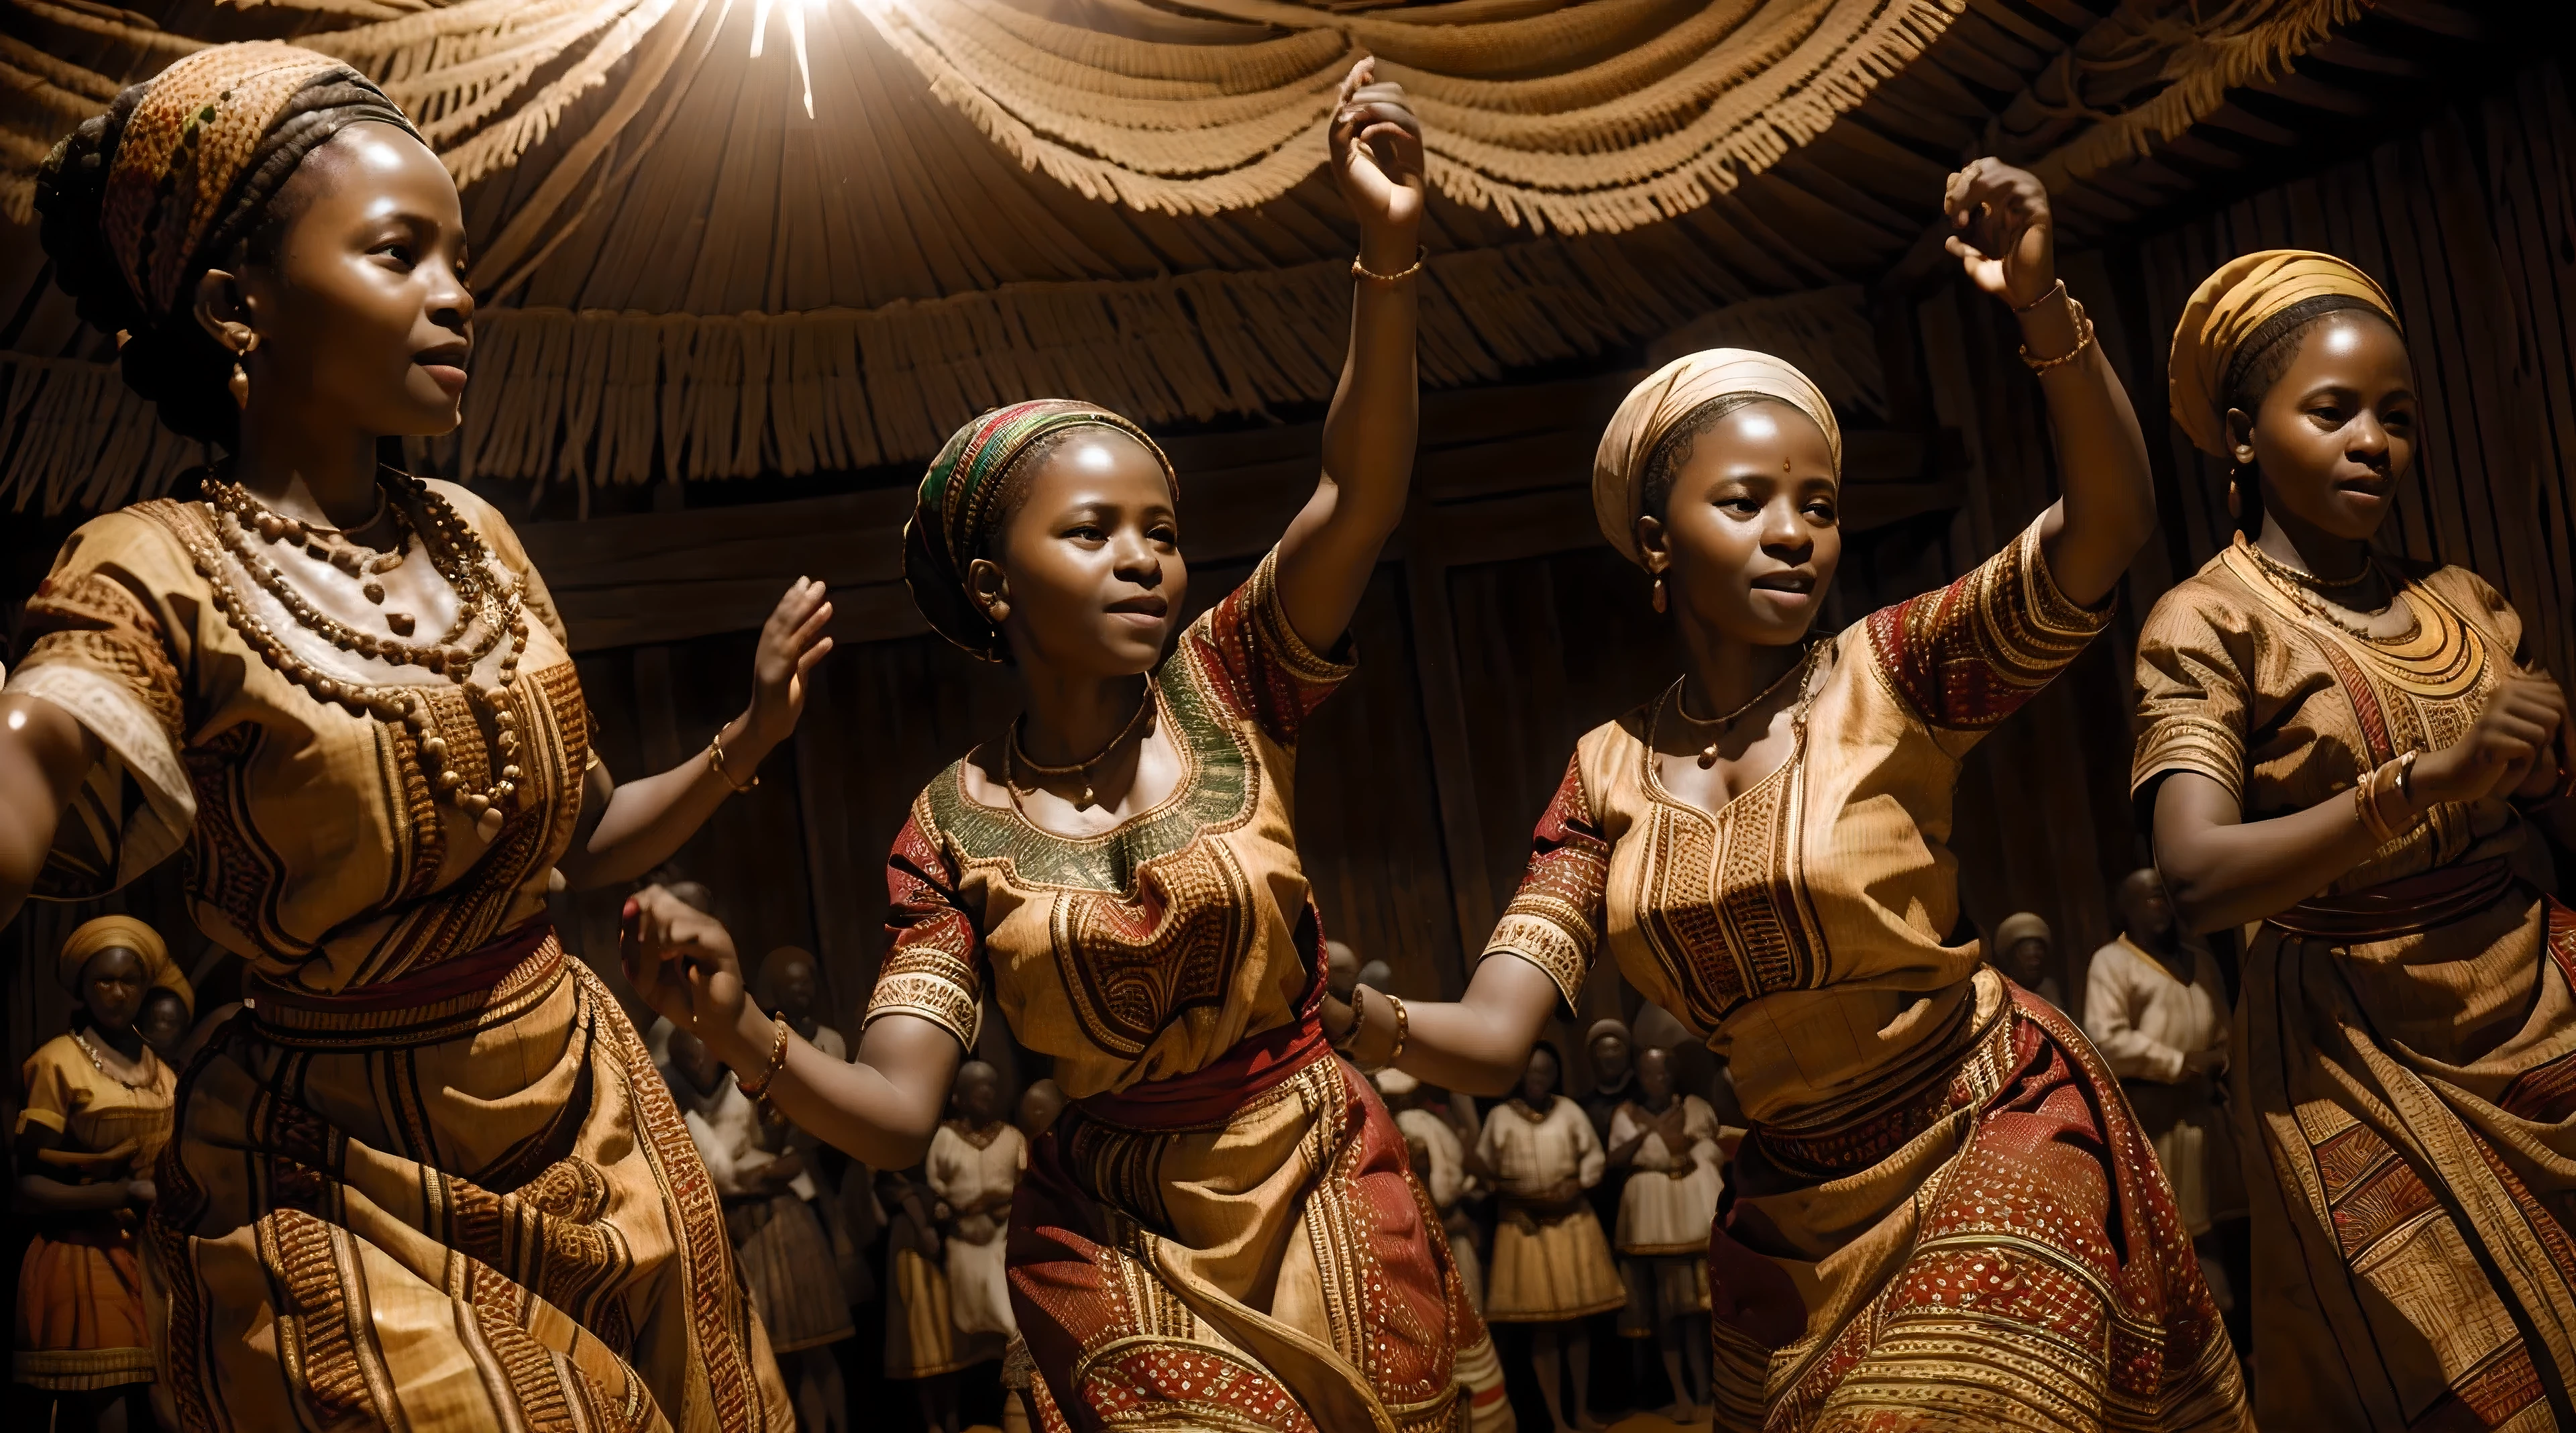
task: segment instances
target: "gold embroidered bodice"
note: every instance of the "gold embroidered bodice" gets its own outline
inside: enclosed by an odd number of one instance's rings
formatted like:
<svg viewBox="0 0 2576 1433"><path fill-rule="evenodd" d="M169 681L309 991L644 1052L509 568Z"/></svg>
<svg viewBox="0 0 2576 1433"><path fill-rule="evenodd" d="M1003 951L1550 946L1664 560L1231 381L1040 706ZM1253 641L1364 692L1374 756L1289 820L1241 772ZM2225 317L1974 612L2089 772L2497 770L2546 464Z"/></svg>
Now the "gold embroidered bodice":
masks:
<svg viewBox="0 0 2576 1433"><path fill-rule="evenodd" d="M1955 859L1946 847L1959 762L1979 737L2039 690L2108 620L2065 599L2047 572L2034 523L2015 543L1951 586L1882 610L1840 633L1798 716L1796 744L1784 764L1714 813L1670 794L1658 777L1648 735L1654 706L1588 732L1534 835L1529 872L1485 950L1533 960L1573 999L1605 939L1628 981L1729 1057L1749 1114L1760 1121L1858 1087L1926 1042L1964 1025L1974 999L1970 978L1984 956L1979 940L1960 937Z"/></svg>
<svg viewBox="0 0 2576 1433"><path fill-rule="evenodd" d="M1072 1099L1198 1071L1241 1042L1301 1019L1319 965L1320 927L1295 847L1292 806L1295 741L1304 718L1350 670L1306 649L1277 607L1273 559L1190 627L1150 681L1161 727L1173 735L1186 775L1166 800L1101 836L1068 839L970 796L962 760L937 776L917 799L888 859L892 944L865 1016L869 1022L898 1011L938 1022L971 1047L979 1001L988 977L1001 1012L1021 1044L1054 1057L1054 1077Z"/></svg>
<svg viewBox="0 0 2576 1433"><path fill-rule="evenodd" d="M37 895L86 900L123 885L184 846L193 917L204 932L267 976L321 992L386 981L468 951L543 911L553 865L569 842L579 814L592 728L559 618L508 523L462 487L433 485L494 552L498 579L524 581L530 640L505 701L518 720L519 803L489 843L453 805L432 799L431 779L405 727L328 705L268 664L226 620L190 549L229 564L202 504L153 499L91 521L71 536L28 608L29 652L7 689L65 708L100 740L105 753L62 818ZM490 782L489 731L447 679L333 652L314 660L336 679L403 683L432 709L452 767L477 790ZM228 577L274 630L292 630L295 620L234 566Z"/></svg>
<svg viewBox="0 0 2576 1433"><path fill-rule="evenodd" d="M2467 568L2384 565L2397 578L2414 622L2406 635L2386 640L2364 637L2307 612L2242 549L2242 538L2157 602L2141 632L2136 669L2141 724L2131 782L2143 809L2162 777L2188 770L2217 781L2238 798L2247 821L2298 812L2352 788L2363 773L2408 750L2438 750L2465 735L2497 683L2510 672L2539 672L2525 648L2520 617L2501 594ZM2501 793L2470 804L2437 806L2426 821L2335 882L2329 891L2343 894L2464 860L2518 855L2526 845L2522 818Z"/></svg>

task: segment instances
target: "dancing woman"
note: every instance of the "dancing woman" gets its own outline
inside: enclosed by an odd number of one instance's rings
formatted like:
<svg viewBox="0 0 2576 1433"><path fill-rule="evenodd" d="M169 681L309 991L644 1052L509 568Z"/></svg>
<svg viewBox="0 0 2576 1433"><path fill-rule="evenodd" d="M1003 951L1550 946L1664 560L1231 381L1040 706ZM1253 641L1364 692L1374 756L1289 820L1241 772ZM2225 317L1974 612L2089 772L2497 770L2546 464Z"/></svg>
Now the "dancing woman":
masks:
<svg viewBox="0 0 2576 1433"><path fill-rule="evenodd" d="M855 1064L833 1063L742 1002L737 965L721 928L654 891L635 903L628 966L657 1008L696 1029L792 1119L882 1169L920 1160L987 985L1018 1041L1047 1055L1072 1107L1037 1145L1016 1198L1006 1252L1015 1318L1038 1374L1030 1389L1042 1427L1451 1428L1459 1359L1498 1374L1392 1118L1321 1034L1325 944L1293 838L1294 754L1303 721L1350 670L1335 654L1405 501L1418 417L1414 344L1421 188L1419 130L1400 93L1361 61L1345 83L1331 133L1333 171L1361 229L1350 356L1324 428L1323 481L1253 576L1185 629L1178 487L1164 454L1125 418L1080 403L1044 399L995 410L958 431L927 471L907 538L906 577L932 626L968 650L1015 666L1027 708L1017 725L937 776L916 801L888 861L894 941L867 1011Z"/></svg>
<svg viewBox="0 0 2576 1433"><path fill-rule="evenodd" d="M1573 999L1605 939L1626 978L1726 1056L1750 1123L1710 1245L1715 1396L1722 1425L1749 1428L2241 1429L2246 1419L2241 1379L2166 1186L2110 1075L2071 1020L1996 974L1964 931L1948 834L1961 757L2040 688L2104 626L2114 585L2154 522L2144 445L2128 400L2054 272L2047 197L2033 177L1985 159L1949 181L1950 246L1977 285L2016 311L2056 432L2063 498L1967 576L1818 640L1809 632L1838 560L1839 428L1821 393L1792 366L1760 353L1719 349L1676 360L1631 391L1600 443L1593 493L1604 536L1655 576L1656 604L1676 614L1688 666L1662 697L1585 735L1537 828L1529 870L1459 1004L1405 1004L1362 985L1350 1048L1436 1083L1485 1091L1502 1086L1553 1006Z"/></svg>
<svg viewBox="0 0 2576 1433"><path fill-rule="evenodd" d="M591 721L547 591L502 516L463 490L380 466L379 439L453 429L472 349L460 199L445 169L383 93L340 62L284 44L201 49L124 94L54 150L38 181L43 247L88 321L120 336L123 374L176 432L224 448L195 501L147 500L79 528L26 610L30 648L0 696L0 921L26 898L103 895L186 844L192 913L203 932L248 961L247 1003L184 1075L143 1243L164 1421L184 1428L658 1426L689 1430L786 1428L793 1418L732 1267L713 1190L666 1090L614 999L558 943L544 915L550 886L631 880L675 849L792 729L829 610L815 584L793 586L759 638L751 706L702 755L646 780L616 785L591 749Z"/></svg>
<svg viewBox="0 0 2576 1433"><path fill-rule="evenodd" d="M2172 344L2172 415L2198 446L2232 464L2231 505L2243 525L2229 547L2159 601L2140 636L2134 788L2175 906L2200 931L2261 921L2244 963L2235 1045L2235 1114L2253 1205L2255 1352L2265 1424L2390 1430L2431 1426L2576 1427L2576 1120L2575 914L2546 896L2548 861L2531 827L2576 833L2566 696L2529 653L2520 616L2494 588L2466 568L2397 561L2372 545L2413 467L2422 420L2407 348L2388 298L2368 276L2329 254L2276 250L2241 257L2209 276L2187 306Z"/></svg>

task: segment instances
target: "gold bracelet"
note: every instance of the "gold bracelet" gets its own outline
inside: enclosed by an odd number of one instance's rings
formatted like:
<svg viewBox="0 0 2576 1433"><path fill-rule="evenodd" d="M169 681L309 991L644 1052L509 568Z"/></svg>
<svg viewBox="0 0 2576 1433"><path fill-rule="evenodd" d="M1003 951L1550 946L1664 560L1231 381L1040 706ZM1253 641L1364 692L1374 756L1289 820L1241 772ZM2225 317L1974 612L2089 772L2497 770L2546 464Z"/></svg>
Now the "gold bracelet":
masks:
<svg viewBox="0 0 2576 1433"><path fill-rule="evenodd" d="M1386 283L1400 282L1416 277L1423 271L1427 255L1427 245L1418 245L1416 258L1408 268L1393 274L1381 274L1368 269L1360 259L1355 256L1351 266L1353 278Z"/></svg>
<svg viewBox="0 0 2576 1433"><path fill-rule="evenodd" d="M737 794L746 794L761 783L756 771L748 783L736 783L724 766L725 755L721 744L722 732L720 727L711 740L707 753L707 760L712 770Z"/></svg>
<svg viewBox="0 0 2576 1433"><path fill-rule="evenodd" d="M768 1093L778 1074L783 1070L790 1031L789 1025L782 1019L774 1019L775 1034L765 1067L756 1085L736 1073L738 1089L765 1113L774 1113L774 1107L769 1103Z"/></svg>
<svg viewBox="0 0 2576 1433"><path fill-rule="evenodd" d="M2381 818L2381 825L2388 829L2394 837L2403 837L2413 830L2419 819L2413 814L2411 796L2404 790L2409 783L2408 769L2415 754L2411 751L2379 767L2373 788L2372 805ZM2382 807L2385 798L2393 792L2400 796L2401 808L2399 820L2391 821Z"/></svg>
<svg viewBox="0 0 2576 1433"><path fill-rule="evenodd" d="M1345 1003L1351 1014L1351 1023L1342 1036L1330 1042L1333 1048L1347 1056L1360 1036L1365 1026L1364 999L1365 986L1356 986Z"/></svg>
<svg viewBox="0 0 2576 1433"><path fill-rule="evenodd" d="M2045 359L2035 358L2026 343L2020 346L2019 353L2022 360L2035 374L2042 374L2075 360L2095 343L2094 327L2081 302L2070 295L2066 300L2077 334L2075 346L2063 355Z"/></svg>
<svg viewBox="0 0 2576 1433"><path fill-rule="evenodd" d="M2395 839L2395 834L2377 808L2376 794L2382 768L2374 768L2364 773L2353 788L2356 809L2361 823L2375 842L2374 849L2384 847Z"/></svg>
<svg viewBox="0 0 2576 1433"><path fill-rule="evenodd" d="M2052 287L2027 305L2014 306L2012 311L2017 315L2032 312L2052 298L2066 292L2063 278L2053 281Z"/></svg>
<svg viewBox="0 0 2576 1433"><path fill-rule="evenodd" d="M1396 1031L1394 1045L1378 1069L1393 1066L1400 1058L1406 1045L1409 1032L1409 1012L1401 998L1388 993L1381 992L1385 1000L1394 1007L1396 1018Z"/></svg>

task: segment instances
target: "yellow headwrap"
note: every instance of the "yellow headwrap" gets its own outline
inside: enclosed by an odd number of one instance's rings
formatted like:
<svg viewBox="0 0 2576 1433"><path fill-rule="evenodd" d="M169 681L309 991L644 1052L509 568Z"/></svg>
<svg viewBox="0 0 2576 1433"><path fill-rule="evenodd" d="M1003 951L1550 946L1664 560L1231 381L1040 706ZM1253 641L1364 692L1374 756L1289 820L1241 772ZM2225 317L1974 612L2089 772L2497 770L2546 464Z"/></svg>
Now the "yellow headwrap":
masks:
<svg viewBox="0 0 2576 1433"><path fill-rule="evenodd" d="M2393 305L2379 285L2352 264L2329 254L2300 250L2273 250L2246 254L2220 267L2198 286L2178 321L2169 361L2169 400L2172 416L2199 449L2224 458L2228 447L2224 424L2228 372L2241 346L2268 320L2296 304L2327 295L2360 299L2398 325Z"/></svg>
<svg viewBox="0 0 2576 1433"><path fill-rule="evenodd" d="M1613 416L1596 451L1592 485L1596 519L1606 540L1633 563L1639 560L1634 529L1643 509L1645 468L1658 443L1693 411L1709 402L1737 394L1755 394L1780 401L1806 414L1824 432L1838 476L1843 449L1838 425L1823 394L1803 372L1776 357L1746 349L1722 348L1691 353L1664 366L1632 389Z"/></svg>
<svg viewBox="0 0 2576 1433"><path fill-rule="evenodd" d="M177 969L161 936L148 924L129 916L112 914L95 918L78 927L65 942L57 958L58 978L65 988L78 993L81 971L90 958L107 949L122 947L135 951L143 963L148 984L173 990L193 1012L193 991L187 976Z"/></svg>

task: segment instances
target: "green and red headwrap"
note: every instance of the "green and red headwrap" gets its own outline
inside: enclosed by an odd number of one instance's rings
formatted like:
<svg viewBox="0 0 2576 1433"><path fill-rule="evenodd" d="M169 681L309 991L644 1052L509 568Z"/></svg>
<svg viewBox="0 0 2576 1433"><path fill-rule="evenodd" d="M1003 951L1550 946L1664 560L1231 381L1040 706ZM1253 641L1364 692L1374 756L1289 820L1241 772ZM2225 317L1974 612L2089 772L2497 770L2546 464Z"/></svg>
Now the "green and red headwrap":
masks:
<svg viewBox="0 0 2576 1433"><path fill-rule="evenodd" d="M1129 419L1090 404L1068 399L1037 399L991 410L956 430L931 462L920 485L915 511L905 528L904 575L917 606L937 633L984 660L1002 660L1004 639L972 598L964 578L968 566L981 552L1000 513L1012 467L1038 440L1067 428L1086 425L1112 428L1133 438L1157 459L1177 498L1177 481L1169 460L1157 444Z"/></svg>

